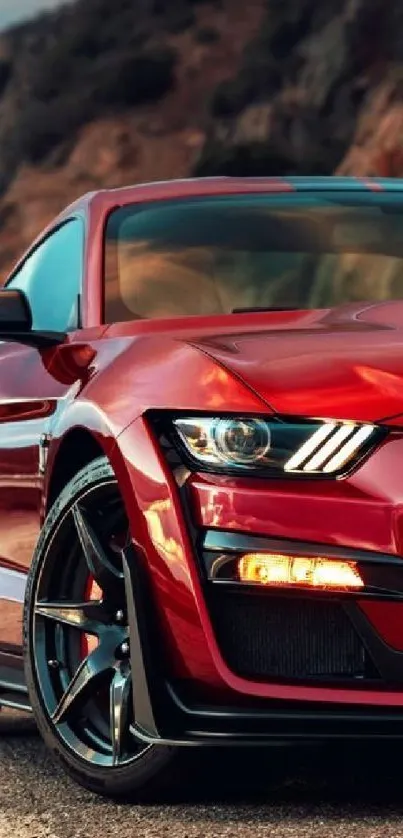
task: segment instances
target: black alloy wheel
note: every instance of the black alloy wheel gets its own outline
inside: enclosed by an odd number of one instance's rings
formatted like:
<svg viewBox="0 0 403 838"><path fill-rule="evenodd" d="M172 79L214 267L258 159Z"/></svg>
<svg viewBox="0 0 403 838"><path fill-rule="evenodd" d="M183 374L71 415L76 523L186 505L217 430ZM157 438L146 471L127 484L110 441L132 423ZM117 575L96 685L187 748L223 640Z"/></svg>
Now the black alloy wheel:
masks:
<svg viewBox="0 0 403 838"><path fill-rule="evenodd" d="M162 783L162 774L176 754L175 749L141 743L134 735L130 641L127 613L125 567L122 550L131 540L128 523L115 476L108 462L102 457L83 469L65 488L46 519L29 575L25 608L25 658L27 681L33 710L42 734L72 776L84 785L98 792L117 796Z"/></svg>

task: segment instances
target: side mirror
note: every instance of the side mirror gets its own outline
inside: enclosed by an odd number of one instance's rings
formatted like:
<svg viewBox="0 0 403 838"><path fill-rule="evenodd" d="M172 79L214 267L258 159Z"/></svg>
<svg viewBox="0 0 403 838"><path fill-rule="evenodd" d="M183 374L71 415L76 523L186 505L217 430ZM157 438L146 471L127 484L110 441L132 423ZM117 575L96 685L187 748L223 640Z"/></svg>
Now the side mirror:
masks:
<svg viewBox="0 0 403 838"><path fill-rule="evenodd" d="M29 304L23 292L16 290L9 290L5 289L0 291L0 333L29 332L32 328L32 315Z"/></svg>
<svg viewBox="0 0 403 838"><path fill-rule="evenodd" d="M32 326L33 319L31 309L28 301L24 293L18 289L0 289L0 340L7 341L12 341L33 346L39 348L44 348L62 343L66 336L64 333L48 331L34 330Z"/></svg>

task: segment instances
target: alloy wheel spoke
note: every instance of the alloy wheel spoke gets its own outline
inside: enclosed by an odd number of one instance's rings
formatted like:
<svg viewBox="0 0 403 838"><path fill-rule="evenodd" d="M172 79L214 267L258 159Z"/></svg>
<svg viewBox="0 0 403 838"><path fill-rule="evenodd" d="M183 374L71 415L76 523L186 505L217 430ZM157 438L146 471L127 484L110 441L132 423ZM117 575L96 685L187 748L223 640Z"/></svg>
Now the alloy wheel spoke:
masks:
<svg viewBox="0 0 403 838"><path fill-rule="evenodd" d="M131 687L131 674L130 670L120 667L116 671L111 683L110 692L110 706L111 732L113 765L117 765L124 754L124 747L129 728L130 697Z"/></svg>
<svg viewBox="0 0 403 838"><path fill-rule="evenodd" d="M60 724L65 721L67 717L76 712L83 706L92 693L93 695L99 685L107 676L112 671L113 665L112 657L103 647L101 643L81 664L63 695L52 716L52 721L56 724Z"/></svg>
<svg viewBox="0 0 403 838"><path fill-rule="evenodd" d="M35 614L69 626L78 628L85 632L99 634L103 626L109 622L109 613L102 603L97 601L93 601L77 603L63 602L48 602L45 601L36 603L35 610Z"/></svg>
<svg viewBox="0 0 403 838"><path fill-rule="evenodd" d="M73 507L72 512L79 540L84 554L88 569L91 574L104 593L108 592L112 597L116 597L117 588L119 592L123 586L123 573L117 569L108 557L106 552L88 519L80 504L76 503Z"/></svg>
<svg viewBox="0 0 403 838"><path fill-rule="evenodd" d="M105 487L95 487L78 498L69 508L69 526L62 529L62 540L49 558L53 563L42 577L41 585L33 604L33 624L38 652L37 672L47 713L63 742L82 758L99 765L120 768L137 756L140 747L131 731L134 715L127 596L128 579L124 575L125 547L129 540L128 524L117 493L109 484ZM66 555L65 566L60 570L60 554Z"/></svg>

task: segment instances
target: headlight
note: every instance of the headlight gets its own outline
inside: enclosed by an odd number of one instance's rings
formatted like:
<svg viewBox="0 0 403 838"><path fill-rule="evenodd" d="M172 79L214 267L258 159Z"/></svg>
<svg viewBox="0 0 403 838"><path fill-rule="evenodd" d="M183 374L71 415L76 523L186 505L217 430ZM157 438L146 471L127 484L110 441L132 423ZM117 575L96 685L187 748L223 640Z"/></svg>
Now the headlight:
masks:
<svg viewBox="0 0 403 838"><path fill-rule="evenodd" d="M173 420L178 442L189 459L200 468L219 471L238 470L260 472L273 470L288 474L294 473L331 475L339 473L369 449L382 431L373 425L348 422L314 421L296 421L242 417L184 417Z"/></svg>

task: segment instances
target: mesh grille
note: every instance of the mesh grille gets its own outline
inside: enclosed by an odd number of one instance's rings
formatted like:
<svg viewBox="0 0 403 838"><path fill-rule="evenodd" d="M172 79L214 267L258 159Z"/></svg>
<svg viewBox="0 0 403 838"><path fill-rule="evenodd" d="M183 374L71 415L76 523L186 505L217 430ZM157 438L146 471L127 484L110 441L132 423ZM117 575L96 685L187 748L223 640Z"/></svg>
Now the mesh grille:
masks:
<svg viewBox="0 0 403 838"><path fill-rule="evenodd" d="M338 602L260 596L221 591L214 591L211 603L213 621L221 651L230 668L238 674L246 677L299 679L314 678L344 679L365 677L367 666L365 650L350 621Z"/></svg>

